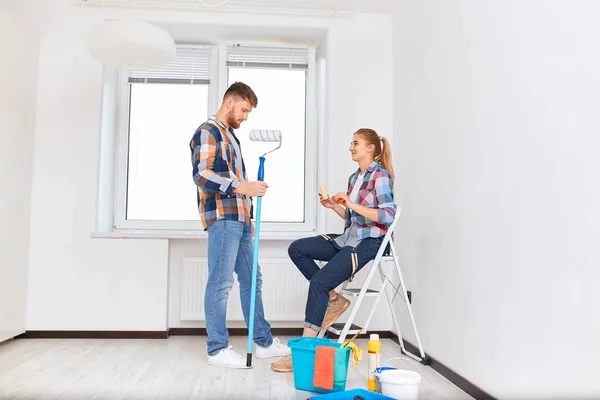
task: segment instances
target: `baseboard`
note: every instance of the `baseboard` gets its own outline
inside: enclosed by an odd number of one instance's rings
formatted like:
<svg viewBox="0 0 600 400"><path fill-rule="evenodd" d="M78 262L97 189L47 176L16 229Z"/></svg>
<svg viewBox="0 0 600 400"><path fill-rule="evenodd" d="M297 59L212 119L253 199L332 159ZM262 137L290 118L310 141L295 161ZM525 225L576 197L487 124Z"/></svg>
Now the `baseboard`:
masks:
<svg viewBox="0 0 600 400"><path fill-rule="evenodd" d="M357 336L357 339L368 339L371 334L378 334L380 339L391 339L393 334L391 331L382 331L370 330L366 333L362 333ZM339 335L334 334L333 332L327 331L325 335L326 337L331 339L335 339L339 338ZM346 340L348 340L355 335L348 335Z"/></svg>
<svg viewBox="0 0 600 400"><path fill-rule="evenodd" d="M60 331L30 330L16 337L17 338L46 339L164 339L168 338L168 331L78 331L72 330Z"/></svg>
<svg viewBox="0 0 600 400"><path fill-rule="evenodd" d="M170 328L168 332L169 336L196 335L204 336L207 335L206 328ZM292 328L272 327L271 330L272 335L277 336L301 336L304 328ZM247 328L228 328L229 334L232 336L247 336L248 332Z"/></svg>
<svg viewBox="0 0 600 400"><path fill-rule="evenodd" d="M497 400L497 399L465 378L460 375L433 357L425 353L428 360L428 365L455 385L477 400ZM420 354L417 346L405 340L403 340L406 350L416 355ZM398 344L400 343L398 337L394 332L389 332L389 338Z"/></svg>
<svg viewBox="0 0 600 400"><path fill-rule="evenodd" d="M15 339L25 338L36 339L166 339L170 336L177 336L194 335L207 336L206 328L171 328L167 331L85 331L65 330L29 330L15 337ZM303 328L271 328L272 334L278 336L301 336ZM248 332L247 328L229 328L229 334L233 336L247 336Z"/></svg>

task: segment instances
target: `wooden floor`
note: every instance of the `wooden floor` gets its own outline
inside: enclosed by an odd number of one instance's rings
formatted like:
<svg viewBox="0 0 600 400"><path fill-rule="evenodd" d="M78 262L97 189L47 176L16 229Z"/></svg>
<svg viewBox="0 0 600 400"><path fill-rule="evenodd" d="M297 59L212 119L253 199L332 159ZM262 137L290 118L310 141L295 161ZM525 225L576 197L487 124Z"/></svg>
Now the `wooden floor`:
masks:
<svg viewBox="0 0 600 400"><path fill-rule="evenodd" d="M254 360L253 370L233 370L207 365L206 336L173 336L168 339L140 340L115 339L111 340L95 339L17 339L0 344L0 399L195 399L297 399L306 400L312 393L294 389L293 373L276 373L269 369L270 360ZM393 360L389 363L400 368L419 371L422 376L419 399L471 399L468 395L430 368L411 361ZM365 356L358 367L349 366L347 388L367 387L367 360ZM382 341L382 362L400 355L399 347L388 338ZM239 353L245 354L246 337L232 337L232 343ZM361 349L366 350L367 339L356 340Z"/></svg>

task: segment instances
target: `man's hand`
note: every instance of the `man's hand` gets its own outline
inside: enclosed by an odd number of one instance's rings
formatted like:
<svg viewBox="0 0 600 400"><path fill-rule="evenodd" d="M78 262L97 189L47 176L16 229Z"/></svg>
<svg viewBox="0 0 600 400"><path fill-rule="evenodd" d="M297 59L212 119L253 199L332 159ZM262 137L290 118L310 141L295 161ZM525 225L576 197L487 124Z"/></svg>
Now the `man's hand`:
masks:
<svg viewBox="0 0 600 400"><path fill-rule="evenodd" d="M256 181L252 182L244 182L239 184L237 188L234 189L233 194L240 194L249 196L254 197L259 196L264 196L268 187L266 183L262 181Z"/></svg>

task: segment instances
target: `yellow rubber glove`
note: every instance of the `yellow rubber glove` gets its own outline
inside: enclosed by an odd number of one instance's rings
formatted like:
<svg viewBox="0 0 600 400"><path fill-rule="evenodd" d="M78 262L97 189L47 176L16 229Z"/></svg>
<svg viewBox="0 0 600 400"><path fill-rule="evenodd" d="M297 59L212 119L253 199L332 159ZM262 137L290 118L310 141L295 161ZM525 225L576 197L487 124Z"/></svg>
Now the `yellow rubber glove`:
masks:
<svg viewBox="0 0 600 400"><path fill-rule="evenodd" d="M362 358L363 353L362 349L357 346L352 342L346 342L341 346L343 347L347 347L351 348L352 354L352 359L353 365L354 367L358 366L359 361L363 359Z"/></svg>

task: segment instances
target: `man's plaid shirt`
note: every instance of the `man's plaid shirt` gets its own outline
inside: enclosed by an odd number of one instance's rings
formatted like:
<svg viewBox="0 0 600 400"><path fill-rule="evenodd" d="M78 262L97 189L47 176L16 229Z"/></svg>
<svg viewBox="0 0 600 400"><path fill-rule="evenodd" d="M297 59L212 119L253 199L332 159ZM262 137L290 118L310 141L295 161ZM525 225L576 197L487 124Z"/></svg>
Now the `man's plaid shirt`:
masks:
<svg viewBox="0 0 600 400"><path fill-rule="evenodd" d="M191 157L193 168L193 178L197 188L197 200L202 223L205 230L214 222L219 219L239 221L250 223L252 216L252 203L245 195L234 194L233 191L241 181L247 181L247 177L244 163L240 153L236 156L234 147L229 138L226 127L216 116L212 116L208 121L203 124L196 130L190 143ZM239 141L230 126L229 131L234 139L241 148Z"/></svg>

